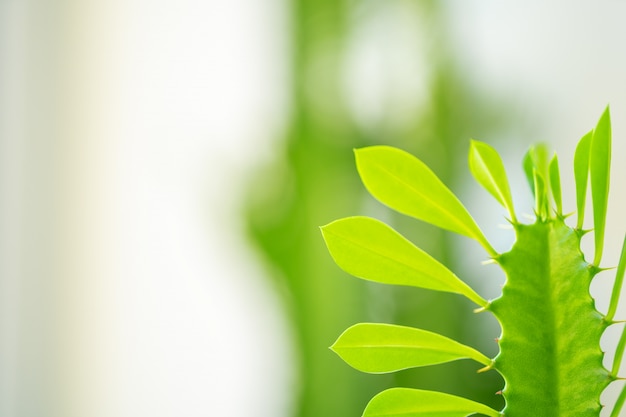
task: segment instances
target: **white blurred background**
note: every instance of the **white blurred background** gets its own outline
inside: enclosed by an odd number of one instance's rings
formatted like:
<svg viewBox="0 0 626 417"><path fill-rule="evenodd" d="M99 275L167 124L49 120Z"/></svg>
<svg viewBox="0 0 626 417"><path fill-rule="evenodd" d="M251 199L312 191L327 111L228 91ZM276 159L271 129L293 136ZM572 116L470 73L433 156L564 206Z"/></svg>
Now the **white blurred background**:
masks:
<svg viewBox="0 0 626 417"><path fill-rule="evenodd" d="M0 6L0 416L91 416L95 417L176 416L287 417L291 406L290 389L297 379L289 333L273 289L266 284L260 262L246 245L238 212L244 186L254 167L269 159L288 114L288 3L279 0L179 1L114 0L106 2L4 0ZM626 26L626 2L594 1L549 2L444 2L456 49L474 85L511 96L524 113L543 120L543 136L532 141L548 141L559 151L563 178L568 178L575 142L593 126L606 104L611 104L614 131L613 170L605 265L616 264L626 225L626 163ZM604 309L610 281L593 288ZM519 150L514 147L504 153L508 167L519 163ZM565 207L573 208L573 184L568 184ZM363 96L375 106L376 92ZM376 81L363 78L362 89ZM624 305L617 317L626 316Z"/></svg>

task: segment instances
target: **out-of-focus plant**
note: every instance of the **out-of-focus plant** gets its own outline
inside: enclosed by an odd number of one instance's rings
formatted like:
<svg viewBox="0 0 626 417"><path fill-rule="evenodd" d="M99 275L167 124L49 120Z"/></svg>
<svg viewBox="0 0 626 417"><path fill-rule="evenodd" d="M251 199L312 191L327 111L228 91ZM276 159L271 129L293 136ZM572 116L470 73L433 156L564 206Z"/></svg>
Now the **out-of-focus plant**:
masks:
<svg viewBox="0 0 626 417"><path fill-rule="evenodd" d="M466 359L471 359L484 366L480 371L496 370L504 377L505 385L502 392L507 404L502 411L465 398L436 391L393 387L376 395L365 408L364 417L405 417L432 416L463 417L473 414L492 416L598 417L601 409L600 395L610 382L617 380L626 342L626 330L622 333L611 370L604 368L600 339L607 327L613 324L626 267L626 239L623 247L608 312L605 316L596 310L589 289L592 278L604 269L600 267L604 245L611 150L611 126L608 108L594 129L579 141L574 160L578 216L575 227L568 227L562 205L559 165L556 155L549 161L544 147L532 147L524 158L523 166L535 198L535 222L526 225L517 219L504 166L497 152L485 143L474 141L470 145L469 164L473 176L507 211L517 239L509 252L498 253L459 200L422 161L399 149L386 146L367 147L356 151L357 169L368 191L381 202L399 212L475 240L484 248L491 260L501 266L507 277L501 296L492 301L487 301L446 267L384 223L369 217L347 217L322 228L325 241L333 258L342 269L360 278L381 283L416 287L463 295L478 306L477 312L491 311L501 324L500 351L493 359L473 348L436 333L411 327L374 323L357 324L344 332L332 347L347 363L364 372L384 373ZM593 207L595 253L590 264L585 260L580 243L586 231L582 229L585 210L585 199L590 181ZM617 417L626 398L624 388L610 416Z"/></svg>

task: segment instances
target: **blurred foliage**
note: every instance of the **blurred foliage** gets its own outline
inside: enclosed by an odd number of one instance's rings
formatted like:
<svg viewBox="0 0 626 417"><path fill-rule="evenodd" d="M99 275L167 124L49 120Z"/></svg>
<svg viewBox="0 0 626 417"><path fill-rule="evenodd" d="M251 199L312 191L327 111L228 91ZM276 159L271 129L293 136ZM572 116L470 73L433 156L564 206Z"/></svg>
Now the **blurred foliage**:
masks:
<svg viewBox="0 0 626 417"><path fill-rule="evenodd" d="M503 401L494 393L502 388L502 382L495 372L476 374L477 365L466 361L402 372L396 375L364 375L342 363L328 348L345 328L359 321L389 321L435 331L471 346L480 347L477 340L483 333L472 331L473 326L496 326L482 317L463 318L472 306L451 295L416 289L389 289L348 276L333 263L326 250L318 228L336 218L358 214L368 214L385 220L454 271L457 261L451 254L450 235L433 227L393 215L366 195L355 169L352 148L381 143L397 146L419 156L453 189L468 171L465 161L470 137L495 138L512 123L504 114L504 106L473 91L451 53L444 13L437 1L403 1L292 0L292 73L291 120L275 162L258 173L251 185L246 210L247 221L251 237L267 258L275 284L285 294L285 309L292 326L299 362L300 386L294 415L300 417L347 417L360 415L368 400L377 392L392 385L440 390L463 396L500 408ZM351 84L352 76L346 63L358 44L377 36L383 50L377 63L390 80L379 97L376 117L360 116L346 84ZM400 48L408 57L408 62L421 62L423 70L405 70L405 78L394 76L393 59L386 63L387 49ZM422 79L425 88L419 100L411 100L412 89L403 90L403 83L410 84ZM374 27L381 20L388 22L372 36L357 36L363 28ZM405 28L387 37L386 28ZM499 335L498 327L493 327L493 338ZM358 87L368 89L367 82Z"/></svg>

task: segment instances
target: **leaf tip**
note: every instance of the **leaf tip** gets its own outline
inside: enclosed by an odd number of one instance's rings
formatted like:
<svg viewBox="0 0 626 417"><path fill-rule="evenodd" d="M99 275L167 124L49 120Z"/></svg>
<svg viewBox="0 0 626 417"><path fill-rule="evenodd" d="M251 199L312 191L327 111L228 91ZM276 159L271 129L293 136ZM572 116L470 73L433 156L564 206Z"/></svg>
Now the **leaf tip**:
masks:
<svg viewBox="0 0 626 417"><path fill-rule="evenodd" d="M367 148L368 147L362 147L360 148L353 148L353 152L355 160L357 164L357 170L359 166L359 161Z"/></svg>

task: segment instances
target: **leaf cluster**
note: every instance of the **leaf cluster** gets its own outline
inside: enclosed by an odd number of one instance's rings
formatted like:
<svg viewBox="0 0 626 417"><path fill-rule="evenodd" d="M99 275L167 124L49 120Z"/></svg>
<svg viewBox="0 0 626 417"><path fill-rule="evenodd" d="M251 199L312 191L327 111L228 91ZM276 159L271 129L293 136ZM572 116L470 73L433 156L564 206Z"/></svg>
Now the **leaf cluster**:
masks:
<svg viewBox="0 0 626 417"><path fill-rule="evenodd" d="M599 395L609 382L616 380L626 342L626 336L621 336L612 370L603 368L599 340L603 331L613 323L626 267L626 241L617 271L609 310L605 316L597 311L589 294L589 283L600 270L606 225L611 151L611 125L608 107L594 129L582 137L577 147L574 160L576 187L577 220L574 228L566 226L563 210L559 165L556 154L550 159L546 146L531 147L524 157L522 165L535 199L535 222L523 225L517 217L505 168L497 151L487 143L471 140L469 151L469 168L474 178L506 211L516 234L516 242L508 253L497 253L466 208L442 181L419 159L399 149L386 146L374 146L355 150L357 170L367 190L379 201L395 211L472 239L482 246L489 257L501 266L508 277L501 297L487 301L449 269L382 221L362 216L343 218L322 227L322 233L330 253L339 267L356 277L384 284L411 286L461 295L475 303L478 312L490 311L501 323L500 353L492 359L475 349L438 334L415 328L379 323L361 323L348 328L331 347L346 363L363 372L383 373L465 359L473 360L483 365L482 371L497 370L507 382L503 390L506 407L498 411L474 401L444 393L406 388L393 388L376 395L365 409L364 417L385 416L423 416L460 417L478 413L489 416L510 416L539 415L551 417L600 415ZM580 250L588 183L591 184L595 250L593 262L587 264ZM623 390L611 415L617 416L626 398Z"/></svg>

